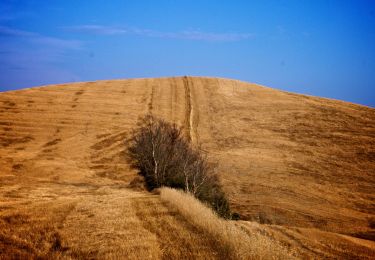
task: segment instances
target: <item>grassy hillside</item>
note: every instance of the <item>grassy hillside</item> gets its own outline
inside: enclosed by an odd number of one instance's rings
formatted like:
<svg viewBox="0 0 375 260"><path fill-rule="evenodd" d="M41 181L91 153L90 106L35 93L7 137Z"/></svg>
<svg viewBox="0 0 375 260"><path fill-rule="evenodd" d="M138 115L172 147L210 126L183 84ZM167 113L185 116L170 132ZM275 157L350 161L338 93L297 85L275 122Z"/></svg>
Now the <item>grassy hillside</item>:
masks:
<svg viewBox="0 0 375 260"><path fill-rule="evenodd" d="M218 171L223 187L229 198L232 210L240 214L243 221L236 223L249 233L256 232L288 247L290 252L299 256L318 257L372 257L375 253L375 194L375 109L344 102L293 94L239 81L213 78L179 77L169 78L103 81L58 85L0 93L0 250L3 254L38 255L50 254L63 257L114 257L129 256L134 258L189 257L218 258L217 246L204 236L199 228L156 195L132 188L130 184L137 174L124 160L124 140L135 125L138 117L150 112L167 120L183 126L188 138L208 152L211 160L218 162Z"/></svg>

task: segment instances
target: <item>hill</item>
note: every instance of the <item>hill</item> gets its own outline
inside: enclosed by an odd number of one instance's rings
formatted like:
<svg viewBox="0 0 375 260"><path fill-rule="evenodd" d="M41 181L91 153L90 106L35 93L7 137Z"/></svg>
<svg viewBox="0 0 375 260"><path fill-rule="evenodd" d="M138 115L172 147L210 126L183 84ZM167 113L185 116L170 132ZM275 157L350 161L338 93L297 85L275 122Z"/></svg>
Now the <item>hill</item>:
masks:
<svg viewBox="0 0 375 260"><path fill-rule="evenodd" d="M100 257L127 256L137 258L181 257L182 256L215 258L215 247L188 221L154 194L132 188L136 174L124 160L125 141L140 116L150 112L167 120L183 126L188 138L207 152L211 160L218 162L218 171L223 188L229 198L232 210L240 214L242 220L237 223L244 231L261 233L286 247L298 257L355 257L372 258L375 253L375 177L375 109L345 102L289 93L253 84L233 80L197 77L176 77L171 78L116 80L54 85L0 93L0 247L5 253L23 256L42 255L52 250L61 257ZM190 234L195 238L189 239L175 234Z"/></svg>

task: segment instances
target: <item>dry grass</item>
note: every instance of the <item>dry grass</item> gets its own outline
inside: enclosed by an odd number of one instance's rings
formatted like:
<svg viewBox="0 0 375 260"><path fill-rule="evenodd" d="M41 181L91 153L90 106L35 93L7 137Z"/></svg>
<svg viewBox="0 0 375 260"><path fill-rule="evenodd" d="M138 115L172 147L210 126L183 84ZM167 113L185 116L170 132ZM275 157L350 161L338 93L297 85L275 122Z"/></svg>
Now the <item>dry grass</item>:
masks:
<svg viewBox="0 0 375 260"><path fill-rule="evenodd" d="M20 197L17 204L14 200L3 204L0 213L0 259L220 259L221 256L209 239L205 238L201 231L190 223L175 210L168 207L157 196L144 192L133 191L126 188L110 187L102 187L98 189L93 189L83 186L78 189L73 189L67 185L57 185L50 183L50 189L43 187L44 194L59 193L59 198L45 198L35 190L29 190L29 194L34 197L32 201L22 197L22 192L13 192Z"/></svg>
<svg viewBox="0 0 375 260"><path fill-rule="evenodd" d="M259 232L250 234L247 233L232 221L225 220L220 218L209 208L204 205L191 195L182 191L164 187L160 189L161 200L168 202L173 207L177 209L189 222L203 230L206 236L210 238L216 246L220 254L223 259L290 259L294 258L291 254L276 241L273 240L266 236L260 234Z"/></svg>
<svg viewBox="0 0 375 260"><path fill-rule="evenodd" d="M64 201L57 200L53 204L45 201L29 205L29 203L22 203L2 208L0 212L0 259L59 259L63 250L60 230L61 224L69 213L74 208L75 202L67 200ZM48 211L44 210L48 207Z"/></svg>
<svg viewBox="0 0 375 260"><path fill-rule="evenodd" d="M344 102L292 94L239 81L211 78L179 77L170 78L103 81L58 85L0 93L0 210L1 256L17 255L23 258L44 257L60 255L64 258L106 258L127 256L131 258L180 258L186 255L192 258L218 258L216 247L201 229L192 224L175 210L164 205L157 196L152 196L126 188L136 175L125 162L123 141L134 127L139 117L151 112L155 115L183 126L193 143L201 145L213 159L219 162L218 171L222 185L229 198L231 208L240 214L242 219L262 223L261 234L267 226L269 235L300 252L307 258L344 256L349 258L361 251L360 257L374 258L374 209L375 170L375 109ZM61 250L53 251L56 238L59 233ZM130 186L141 190L143 185L134 180ZM280 232L269 225L282 227ZM75 207L68 211L68 202ZM191 232L193 239L184 239ZM241 226L250 233L245 224ZM368 239L355 239L354 236Z"/></svg>
<svg viewBox="0 0 375 260"><path fill-rule="evenodd" d="M242 221L238 223L250 233L261 233L270 237L286 246L298 255L301 259L310 259L313 254L315 259L374 259L375 242L374 242L343 235L338 235L335 233L322 231L317 229L294 228L272 225L264 225L254 222ZM351 244L348 243L350 240Z"/></svg>

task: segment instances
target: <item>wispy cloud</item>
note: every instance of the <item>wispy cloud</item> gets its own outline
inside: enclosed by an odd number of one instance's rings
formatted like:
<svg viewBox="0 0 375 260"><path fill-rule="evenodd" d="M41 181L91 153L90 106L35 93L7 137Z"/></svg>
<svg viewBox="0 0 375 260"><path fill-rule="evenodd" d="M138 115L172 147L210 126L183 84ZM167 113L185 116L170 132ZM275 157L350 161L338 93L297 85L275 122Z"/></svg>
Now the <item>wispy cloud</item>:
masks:
<svg viewBox="0 0 375 260"><path fill-rule="evenodd" d="M238 41L248 39L254 36L253 34L247 33L226 33L206 32L199 30L187 30L176 32L165 32L154 30L144 29L132 27L121 27L98 25L78 25L76 26L63 27L64 29L75 32L98 35L135 35L147 37L161 38L180 39L188 40L205 41Z"/></svg>
<svg viewBox="0 0 375 260"><path fill-rule="evenodd" d="M108 26L96 25L81 25L77 26L63 27L65 29L72 31L80 32L85 33L101 35L109 35L124 34L129 32L129 31L123 28L112 27Z"/></svg>
<svg viewBox="0 0 375 260"><path fill-rule="evenodd" d="M75 40L53 37L35 32L22 30L5 26L0 26L0 85L4 87L16 87L46 84L56 82L72 81L79 78L67 67L67 69L64 64L67 58L73 56L79 51L83 49L83 42Z"/></svg>
<svg viewBox="0 0 375 260"><path fill-rule="evenodd" d="M80 49L82 46L82 42L77 40L68 40L60 38L42 35L38 33L27 31L16 29L10 27L4 26L0 26L0 36L12 37L17 38L23 38L31 42L51 47L54 47L66 49Z"/></svg>
<svg viewBox="0 0 375 260"><path fill-rule="evenodd" d="M35 17L37 15L31 12L21 12L13 10L8 10L10 9L5 10L0 7L0 22L5 22L12 21L16 20L27 19L31 17Z"/></svg>
<svg viewBox="0 0 375 260"><path fill-rule="evenodd" d="M32 37L38 35L35 33L29 32L12 28L5 26L0 26L0 36L5 36L22 37Z"/></svg>

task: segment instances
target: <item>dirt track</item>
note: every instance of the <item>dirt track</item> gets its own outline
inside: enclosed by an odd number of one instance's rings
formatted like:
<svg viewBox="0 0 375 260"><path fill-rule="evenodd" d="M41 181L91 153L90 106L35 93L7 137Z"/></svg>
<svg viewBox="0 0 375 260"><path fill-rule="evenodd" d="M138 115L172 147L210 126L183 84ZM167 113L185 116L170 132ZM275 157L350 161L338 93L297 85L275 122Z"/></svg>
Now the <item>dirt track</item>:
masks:
<svg viewBox="0 0 375 260"><path fill-rule="evenodd" d="M281 228L296 227L302 234L304 243L317 248L312 241L319 236L314 230L328 232L331 241L335 239L354 252L368 250L367 257L373 254L375 215L374 193L375 181L375 109L343 102L287 93L247 83L224 79L182 77L174 78L103 81L51 86L0 93L0 205L3 224L20 210L35 215L42 206L50 212L57 206L56 216L64 216L63 226L53 227L61 237L63 247L71 248L64 254L109 256L115 251L97 244L109 232L119 232L119 236L113 238L113 245L117 244L116 239L126 240L126 234L120 234L122 229L139 223L132 235L149 234L138 241L149 241L149 248L162 248L158 236L166 236L160 223L154 223L151 216L145 217L147 224L139 224L140 214L147 215L139 203L145 203L160 214L173 215L156 197L126 188L136 175L123 160L124 141L140 116L150 112L183 126L188 138L208 152L212 160L217 161L222 184L230 199L233 211L240 213L242 219L281 226L272 236L296 247L300 246L292 236L280 235ZM116 222L117 217L125 214L128 207L129 218L136 222ZM342 240L342 236L335 233L365 238L369 240L351 239ZM157 225L156 235L143 230L148 226ZM144 249L145 254L157 257L160 251ZM88 244L79 252L72 252L76 244ZM306 249L307 255L324 256L324 249L319 248L321 255ZM75 233L90 232L83 242ZM207 243L205 256L214 255L214 251ZM186 223L179 222L180 232L186 232ZM133 252L130 247L118 252ZM55 217L47 214L49 221ZM179 253L174 251L171 256Z"/></svg>

